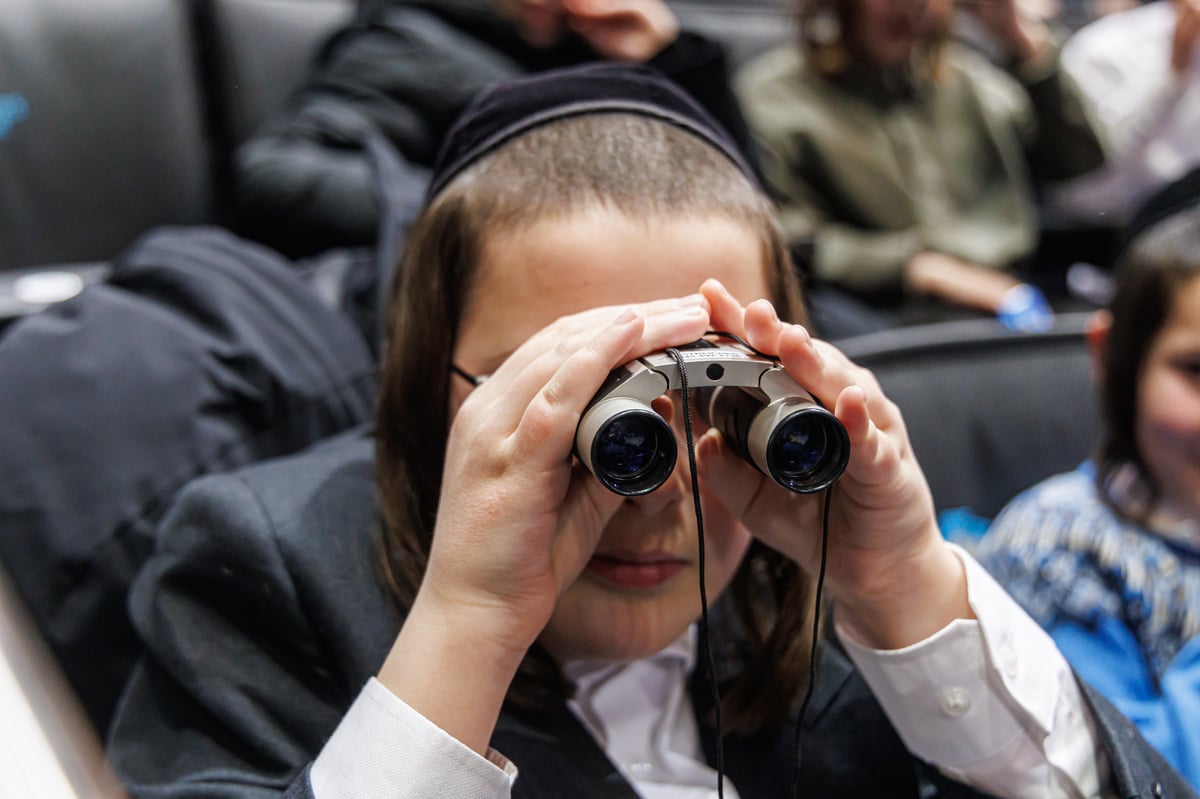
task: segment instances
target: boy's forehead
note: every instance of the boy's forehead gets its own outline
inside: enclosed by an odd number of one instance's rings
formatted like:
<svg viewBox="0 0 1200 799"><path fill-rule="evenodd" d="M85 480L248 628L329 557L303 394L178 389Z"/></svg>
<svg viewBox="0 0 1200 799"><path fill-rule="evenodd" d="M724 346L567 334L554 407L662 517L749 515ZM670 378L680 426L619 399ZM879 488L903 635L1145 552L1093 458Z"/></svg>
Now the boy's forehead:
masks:
<svg viewBox="0 0 1200 799"><path fill-rule="evenodd" d="M586 307L593 307L608 298L629 297L632 303L695 290L704 278L696 279L697 275L728 277L731 285L753 290L756 299L767 286L764 245L756 229L743 222L719 215L654 215L638 218L598 205L573 214L545 216L484 236L476 283L488 290L509 294L515 302L548 294L561 299L575 297Z"/></svg>
<svg viewBox="0 0 1200 799"><path fill-rule="evenodd" d="M744 303L767 295L768 287L763 243L750 225L723 217L674 217L636 220L614 211L599 209L569 216L545 218L486 237L459 329L458 348L491 360L503 357L527 338L560 317L603 306L613 306L615 315L624 307L654 300L694 294L706 278L717 278ZM496 365L473 363L480 370Z"/></svg>

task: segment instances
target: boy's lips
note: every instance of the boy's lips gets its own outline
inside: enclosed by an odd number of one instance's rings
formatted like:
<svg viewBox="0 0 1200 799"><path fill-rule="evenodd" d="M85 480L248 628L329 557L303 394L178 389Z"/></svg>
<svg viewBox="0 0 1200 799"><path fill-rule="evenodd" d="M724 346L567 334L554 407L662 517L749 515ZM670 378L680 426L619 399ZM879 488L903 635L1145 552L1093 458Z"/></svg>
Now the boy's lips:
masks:
<svg viewBox="0 0 1200 799"><path fill-rule="evenodd" d="M592 556L587 565L586 570L593 575L618 586L632 588L646 588L655 587L668 581L686 567L687 561L676 556L662 553L638 554L597 554Z"/></svg>

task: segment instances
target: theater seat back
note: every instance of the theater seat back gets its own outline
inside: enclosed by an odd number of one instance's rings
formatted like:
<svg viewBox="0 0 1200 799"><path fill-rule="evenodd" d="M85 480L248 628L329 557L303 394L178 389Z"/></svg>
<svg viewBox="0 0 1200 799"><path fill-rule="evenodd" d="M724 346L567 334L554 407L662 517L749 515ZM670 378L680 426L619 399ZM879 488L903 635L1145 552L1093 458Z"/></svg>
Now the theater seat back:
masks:
<svg viewBox="0 0 1200 799"><path fill-rule="evenodd" d="M208 7L203 19L203 39L209 56L206 71L228 137L227 146L235 146L244 141L265 121L283 109L289 97L302 83L319 46L327 36L353 16L355 0L207 0Z"/></svg>
<svg viewBox="0 0 1200 799"><path fill-rule="evenodd" d="M1087 313L1062 314L1053 332L1022 336L1005 331L991 320L957 321L906 328L843 340L839 346L860 364L872 369L887 394L901 407L912 445L929 481L938 511L967 507L974 514L990 518L1015 494L1050 475L1074 468L1089 455L1101 432L1098 407L1084 335Z"/></svg>
<svg viewBox="0 0 1200 799"><path fill-rule="evenodd" d="M176 0L0 0L0 270L52 263L106 260L116 255L142 231L157 224L201 222L210 216L210 163L186 3Z"/></svg>

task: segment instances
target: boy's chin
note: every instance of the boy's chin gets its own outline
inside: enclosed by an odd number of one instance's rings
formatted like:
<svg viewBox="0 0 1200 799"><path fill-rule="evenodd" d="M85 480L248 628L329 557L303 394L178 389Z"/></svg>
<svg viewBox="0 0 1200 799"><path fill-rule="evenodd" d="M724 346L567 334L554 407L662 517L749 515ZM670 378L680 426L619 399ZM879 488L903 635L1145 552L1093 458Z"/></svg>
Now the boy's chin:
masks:
<svg viewBox="0 0 1200 799"><path fill-rule="evenodd" d="M559 663L581 661L601 663L627 663L653 656L675 642L687 629L686 625L677 630L670 631L660 630L635 636L614 630L609 636L603 634L590 636L586 639L558 640L551 634L544 635L540 642Z"/></svg>

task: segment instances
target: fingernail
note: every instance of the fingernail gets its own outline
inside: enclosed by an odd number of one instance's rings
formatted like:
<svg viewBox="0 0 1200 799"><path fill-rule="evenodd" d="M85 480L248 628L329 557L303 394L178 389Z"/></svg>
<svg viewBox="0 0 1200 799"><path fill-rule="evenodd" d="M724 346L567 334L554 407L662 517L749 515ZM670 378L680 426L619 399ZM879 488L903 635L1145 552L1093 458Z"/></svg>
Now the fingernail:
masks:
<svg viewBox="0 0 1200 799"><path fill-rule="evenodd" d="M705 297L702 294L696 293L680 299L678 302L679 307L692 307L705 305L707 301Z"/></svg>
<svg viewBox="0 0 1200 799"><path fill-rule="evenodd" d="M612 324L614 327L625 326L635 321L638 317L638 313L632 306L622 311L614 320Z"/></svg>
<svg viewBox="0 0 1200 799"><path fill-rule="evenodd" d="M766 299L761 298L750 301L745 307L747 312L762 313L757 309L765 308L768 312L774 321L778 321L778 316L774 309L773 305Z"/></svg>

